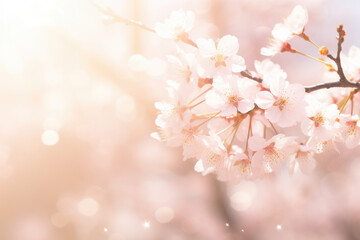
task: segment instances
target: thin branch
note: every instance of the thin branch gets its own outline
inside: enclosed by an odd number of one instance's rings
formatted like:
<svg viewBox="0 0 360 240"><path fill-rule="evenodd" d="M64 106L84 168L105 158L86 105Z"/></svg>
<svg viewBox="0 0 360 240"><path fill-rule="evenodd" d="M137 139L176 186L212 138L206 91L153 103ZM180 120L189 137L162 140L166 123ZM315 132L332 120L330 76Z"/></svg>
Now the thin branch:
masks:
<svg viewBox="0 0 360 240"><path fill-rule="evenodd" d="M259 83L262 83L263 79L256 77L252 76L250 72L247 70L241 72L240 73L242 76L255 81Z"/></svg>
<svg viewBox="0 0 360 240"><path fill-rule="evenodd" d="M342 67L340 53L341 55L342 48L342 44L344 41L345 31L343 30L343 26L341 23L337 29L338 35L337 40L338 38L337 50L337 54L335 58L333 55L329 54L326 56L335 62L337 66L337 72L340 78L339 81L342 82L349 82L345 75Z"/></svg>
<svg viewBox="0 0 360 240"><path fill-rule="evenodd" d="M89 0L94 7L100 12L111 18L110 20L114 23L119 22L128 25L138 27L144 30L154 33L157 33L154 29L149 27L138 21L133 20L122 17L116 14L112 9L108 8L104 8L95 3L93 0ZM177 39L175 40L181 41L184 43L194 47L197 48L197 46L195 42L189 38L188 34L184 32L184 34L179 35Z"/></svg>
<svg viewBox="0 0 360 240"><path fill-rule="evenodd" d="M333 82L320 84L308 87L305 87L305 91L309 93L317 90L324 89L335 88L333 87L340 88L338 87L345 88L351 88L360 89L360 82L353 82L347 81L349 82L340 81L336 81L338 82Z"/></svg>
<svg viewBox="0 0 360 240"><path fill-rule="evenodd" d="M111 21L115 23L115 22L119 22L127 25L134 26L138 27L142 29L150 32L155 33L155 30L149 27L138 21L133 20L131 19L127 19L117 15L112 9L106 7L105 9L94 2L95 1L89 0L94 7L100 12L110 17L111 17Z"/></svg>

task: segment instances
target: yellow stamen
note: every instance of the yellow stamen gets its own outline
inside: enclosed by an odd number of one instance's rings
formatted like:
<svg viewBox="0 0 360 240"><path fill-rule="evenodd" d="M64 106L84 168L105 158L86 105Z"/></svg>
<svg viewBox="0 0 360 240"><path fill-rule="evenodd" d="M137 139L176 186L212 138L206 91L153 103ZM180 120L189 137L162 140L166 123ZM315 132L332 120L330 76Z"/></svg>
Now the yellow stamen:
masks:
<svg viewBox="0 0 360 240"><path fill-rule="evenodd" d="M210 86L210 87L196 97L186 104L187 107L192 103L203 95L207 92L212 89L212 86Z"/></svg>

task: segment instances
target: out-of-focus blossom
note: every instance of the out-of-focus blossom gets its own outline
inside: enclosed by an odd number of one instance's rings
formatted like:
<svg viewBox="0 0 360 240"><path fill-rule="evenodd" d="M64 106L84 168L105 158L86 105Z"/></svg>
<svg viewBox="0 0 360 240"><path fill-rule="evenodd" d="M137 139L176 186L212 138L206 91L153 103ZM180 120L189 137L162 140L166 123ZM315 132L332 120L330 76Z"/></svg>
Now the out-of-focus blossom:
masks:
<svg viewBox="0 0 360 240"><path fill-rule="evenodd" d="M161 37L164 38L168 39L179 40L184 38L186 39L188 38L188 34L193 27L194 26L195 14L191 11L186 11L182 9L181 10L175 11L170 14L169 18L166 19L164 23L158 23L155 28L156 33Z"/></svg>
<svg viewBox="0 0 360 240"><path fill-rule="evenodd" d="M169 63L168 78L172 80L179 81L180 83L185 82L190 83L188 82L193 82L198 80L197 67L197 59L194 53L185 53L181 51L179 53L180 57L175 56L171 55L167 56L167 59Z"/></svg>
<svg viewBox="0 0 360 240"><path fill-rule="evenodd" d="M356 82L360 81L360 48L356 47L357 46L352 46L349 51L348 55L342 55L342 63L345 75L350 81L354 81Z"/></svg>

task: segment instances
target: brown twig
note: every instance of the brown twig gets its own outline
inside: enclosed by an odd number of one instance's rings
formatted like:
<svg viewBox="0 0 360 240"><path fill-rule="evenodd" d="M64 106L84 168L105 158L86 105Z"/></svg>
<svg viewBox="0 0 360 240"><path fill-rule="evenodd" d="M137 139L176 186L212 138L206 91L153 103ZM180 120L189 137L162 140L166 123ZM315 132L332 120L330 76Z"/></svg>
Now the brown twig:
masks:
<svg viewBox="0 0 360 240"><path fill-rule="evenodd" d="M305 91L309 93L318 90L323 89L336 88L334 87L341 88L354 88L360 90L360 82L341 81L339 80L340 81L325 83L319 84L311 86L305 87ZM242 76L250 79L255 81L259 83L262 83L263 79L256 77L252 76L247 70L242 72L241 73Z"/></svg>
<svg viewBox="0 0 360 240"><path fill-rule="evenodd" d="M250 72L247 70L243 71L239 73L244 77L248 78L255 81L259 83L262 83L263 79L256 77L252 76Z"/></svg>
<svg viewBox="0 0 360 240"><path fill-rule="evenodd" d="M352 82L347 79L345 75L342 67L341 58L342 44L344 41L345 32L341 23L337 29L338 35L337 53L335 58L332 54L328 54L327 57L334 61L337 67L337 72L339 76L339 80L337 82L325 83L306 88L306 92L310 92L321 89L327 89L335 87L350 88L355 88L355 92L359 91L360 89L360 82Z"/></svg>
<svg viewBox="0 0 360 240"><path fill-rule="evenodd" d="M332 54L328 54L327 57L334 61L337 67L337 72L340 78L339 81L342 82L349 82L346 77L345 75L342 67L340 54L342 50L342 44L344 41L345 31L343 30L343 26L341 23L337 29L338 35L337 40L338 38L337 50L337 54L335 58Z"/></svg>
<svg viewBox="0 0 360 240"><path fill-rule="evenodd" d="M336 82L325 83L312 86L308 87L305 88L305 91L309 93L318 90L323 89L327 89L336 87L339 88L339 87L344 88L351 88L360 89L360 82L353 82L347 81L349 82L340 81L340 80Z"/></svg>

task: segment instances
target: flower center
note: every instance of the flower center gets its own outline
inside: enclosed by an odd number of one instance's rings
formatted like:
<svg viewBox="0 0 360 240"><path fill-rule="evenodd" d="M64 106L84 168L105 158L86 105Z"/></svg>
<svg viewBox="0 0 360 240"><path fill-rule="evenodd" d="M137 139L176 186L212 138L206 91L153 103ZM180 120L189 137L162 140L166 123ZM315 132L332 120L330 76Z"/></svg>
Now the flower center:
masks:
<svg viewBox="0 0 360 240"><path fill-rule="evenodd" d="M215 153L211 151L209 151L208 153L207 151L206 158L205 156L206 161L209 166L210 167L214 167L221 161L221 157L220 155Z"/></svg>
<svg viewBox="0 0 360 240"><path fill-rule="evenodd" d="M300 150L298 150L296 154L296 158L306 159L309 153L308 152L304 152Z"/></svg>
<svg viewBox="0 0 360 240"><path fill-rule="evenodd" d="M318 113L314 116L309 118L311 119L310 120L314 121L314 123L315 127L319 127L319 126L324 124L325 120L325 119L322 114L321 112Z"/></svg>
<svg viewBox="0 0 360 240"><path fill-rule="evenodd" d="M265 152L264 154L268 161L269 160L271 162L276 162L280 160L281 156L280 152L275 148L275 143L271 143L271 144L264 148Z"/></svg>
<svg viewBox="0 0 360 240"><path fill-rule="evenodd" d="M241 160L237 160L234 164L233 166L235 167L235 166L239 168L240 173L245 174L249 174L251 171L251 161L247 159L243 159Z"/></svg>
<svg viewBox="0 0 360 240"><path fill-rule="evenodd" d="M288 106L289 100L291 98L287 97L282 97L278 99L277 99L274 104L274 106L278 106L281 111L286 107L287 104Z"/></svg>
<svg viewBox="0 0 360 240"><path fill-rule="evenodd" d="M225 56L221 53L218 53L218 54L212 57L211 56L211 60L215 61L215 67L219 67L222 66L226 67L226 63L225 62L227 58L227 56Z"/></svg>
<svg viewBox="0 0 360 240"><path fill-rule="evenodd" d="M235 106L236 108L238 104L238 102L242 100L242 98L235 95L232 95L228 97L228 99L229 103Z"/></svg>
<svg viewBox="0 0 360 240"><path fill-rule="evenodd" d="M182 32L183 29L181 25L176 25L175 27L174 25L174 30L177 32Z"/></svg>
<svg viewBox="0 0 360 240"><path fill-rule="evenodd" d="M357 134L356 130L357 122L355 121L348 121L346 122L347 128L347 134L350 135L356 136Z"/></svg>
<svg viewBox="0 0 360 240"><path fill-rule="evenodd" d="M270 172L274 171L274 168L278 167L281 162L284 158L284 155L279 149L275 148L275 143L271 143L271 144L264 148L264 157L263 161L264 167L266 172Z"/></svg>

